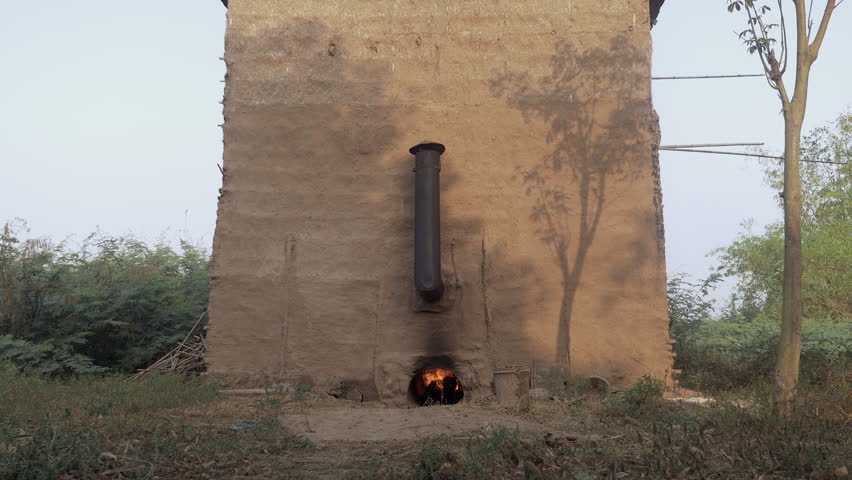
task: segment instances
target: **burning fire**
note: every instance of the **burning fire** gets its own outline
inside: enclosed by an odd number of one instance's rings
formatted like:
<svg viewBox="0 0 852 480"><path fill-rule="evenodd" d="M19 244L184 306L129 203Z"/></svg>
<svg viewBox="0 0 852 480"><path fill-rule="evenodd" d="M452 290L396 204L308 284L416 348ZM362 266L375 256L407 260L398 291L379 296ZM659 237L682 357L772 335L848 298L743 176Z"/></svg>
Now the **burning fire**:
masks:
<svg viewBox="0 0 852 480"><path fill-rule="evenodd" d="M425 369L421 374L427 387L433 383L431 382L437 382L437 387L443 391L443 385L444 379L451 377L455 378L452 372L448 370L437 368L433 369ZM455 386L455 390L459 390L459 386L456 382Z"/></svg>
<svg viewBox="0 0 852 480"><path fill-rule="evenodd" d="M417 400L421 405L438 404L455 404L463 398L463 391L460 380L449 370L438 368L432 368L430 369L423 369L413 380L412 388Z"/></svg>

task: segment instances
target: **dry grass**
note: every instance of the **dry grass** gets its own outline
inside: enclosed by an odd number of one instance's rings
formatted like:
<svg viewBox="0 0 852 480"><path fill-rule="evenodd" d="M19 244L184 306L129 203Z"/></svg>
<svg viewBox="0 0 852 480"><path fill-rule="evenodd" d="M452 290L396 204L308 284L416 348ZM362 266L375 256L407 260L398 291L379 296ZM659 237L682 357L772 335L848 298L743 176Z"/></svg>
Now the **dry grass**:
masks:
<svg viewBox="0 0 852 480"><path fill-rule="evenodd" d="M115 479L285 478L420 479L549 479L636 478L729 479L831 478L836 467L847 466L852 454L852 424L848 415L852 392L845 380L803 392L797 414L787 420L776 416L766 407L761 390L740 393L736 398L750 405L746 410L722 399L710 408L663 401L653 381L604 400L571 379L550 384L554 399L534 400L522 408L502 411L542 427L534 432L495 428L478 432L464 432L416 441L359 441L355 431L348 441L318 441L315 445L288 432L278 420L288 415L351 407L352 416L368 405L316 397L308 393L234 397L220 395L217 384L203 378L156 375L131 385L118 378L83 379L64 383L17 375L6 367L0 374L0 479L110 478ZM255 420L242 432L228 427L244 420Z"/></svg>
<svg viewBox="0 0 852 480"><path fill-rule="evenodd" d="M527 410L515 412L529 419L547 424L556 432L572 432L576 435L559 434L543 436L503 429L465 441L447 437L426 442L410 470L395 472L396 478L449 479L521 478L532 479L650 478L661 479L768 479L833 478L852 462L852 422L843 412L850 404L852 389L843 381L802 392L795 413L788 418L775 415L766 401L766 391L741 392L736 404L722 400L707 407L662 400L660 387L647 379L629 390L603 401L569 385L555 391L555 400L532 402ZM748 404L748 409L736 405Z"/></svg>
<svg viewBox="0 0 852 480"><path fill-rule="evenodd" d="M5 367L0 374L0 440L0 479L114 478L220 478L224 475L245 474L255 460L263 456L280 455L292 450L308 448L309 443L286 432L277 421L278 410L284 409L256 399L242 399L223 403L218 386L200 377L184 377L173 375L152 375L130 385L121 378L95 378L61 382L20 375ZM228 426L245 419L259 420L257 424L247 431L234 431ZM299 399L293 399L289 404L298 405Z"/></svg>

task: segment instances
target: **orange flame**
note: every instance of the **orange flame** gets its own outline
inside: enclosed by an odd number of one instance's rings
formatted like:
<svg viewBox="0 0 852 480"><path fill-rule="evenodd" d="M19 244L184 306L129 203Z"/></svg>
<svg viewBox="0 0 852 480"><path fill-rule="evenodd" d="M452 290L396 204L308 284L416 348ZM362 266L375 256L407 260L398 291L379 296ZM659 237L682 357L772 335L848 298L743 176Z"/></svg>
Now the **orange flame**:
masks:
<svg viewBox="0 0 852 480"><path fill-rule="evenodd" d="M422 406L437 404L451 405L461 401L464 396L463 388L459 379L449 370L438 368L429 368L420 370L411 381L410 390L417 402Z"/></svg>
<svg viewBox="0 0 852 480"><path fill-rule="evenodd" d="M444 379L454 376L452 372L448 370L439 368L434 368L432 369L424 369L421 373L423 380L425 386L429 386L435 383L435 387L442 391L444 390ZM455 383L454 387L454 391L459 391L460 387L460 383Z"/></svg>

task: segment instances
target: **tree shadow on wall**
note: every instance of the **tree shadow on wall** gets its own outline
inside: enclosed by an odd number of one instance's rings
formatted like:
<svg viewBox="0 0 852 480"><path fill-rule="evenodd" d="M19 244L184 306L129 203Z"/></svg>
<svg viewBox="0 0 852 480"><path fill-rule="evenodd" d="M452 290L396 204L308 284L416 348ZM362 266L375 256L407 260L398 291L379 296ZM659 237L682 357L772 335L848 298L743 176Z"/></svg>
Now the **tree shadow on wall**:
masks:
<svg viewBox="0 0 852 480"><path fill-rule="evenodd" d="M571 369L571 329L577 292L588 255L608 205L619 198L612 184L634 177L640 172L638 165L628 165L628 160L644 155L645 137L641 132L650 122L651 108L642 89L649 79L645 75L649 52L630 44L627 37L618 35L604 48L580 50L565 41L557 42L550 64L550 73L540 76L507 70L497 74L490 83L491 92L521 112L527 122L544 122L548 127L547 142L553 149L531 167L518 167L515 179L523 186L525 195L532 198L534 205L529 217L535 223L537 237L549 248L561 272L562 299L559 316L555 363L560 366Z"/></svg>

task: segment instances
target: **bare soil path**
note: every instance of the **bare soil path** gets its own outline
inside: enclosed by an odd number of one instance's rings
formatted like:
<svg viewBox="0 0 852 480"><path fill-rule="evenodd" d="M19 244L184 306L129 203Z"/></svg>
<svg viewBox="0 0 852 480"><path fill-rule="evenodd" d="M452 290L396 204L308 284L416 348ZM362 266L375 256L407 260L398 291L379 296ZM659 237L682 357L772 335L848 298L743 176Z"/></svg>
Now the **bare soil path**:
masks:
<svg viewBox="0 0 852 480"><path fill-rule="evenodd" d="M522 430L540 430L543 426L514 416L511 416L492 408L462 405L410 408L347 408L313 409L304 413L281 416L282 425L289 431L315 442L331 441L356 442L411 441L443 435L457 435L499 427Z"/></svg>

